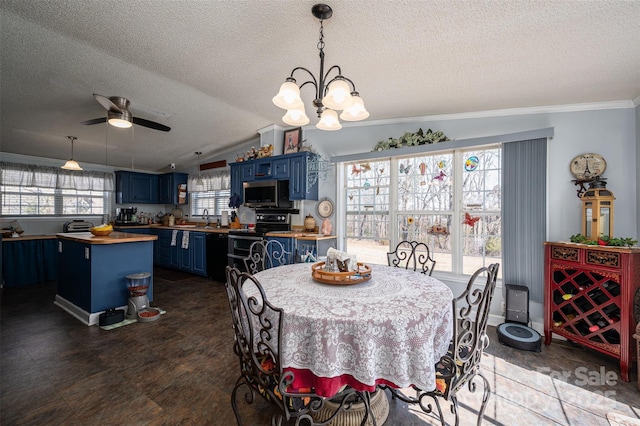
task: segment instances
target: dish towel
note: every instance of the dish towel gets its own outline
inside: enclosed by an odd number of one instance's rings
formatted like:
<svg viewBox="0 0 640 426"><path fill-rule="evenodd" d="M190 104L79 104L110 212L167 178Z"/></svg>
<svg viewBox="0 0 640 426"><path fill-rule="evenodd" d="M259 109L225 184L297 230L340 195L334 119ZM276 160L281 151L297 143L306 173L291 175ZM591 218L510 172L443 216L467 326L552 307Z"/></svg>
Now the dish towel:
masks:
<svg viewBox="0 0 640 426"><path fill-rule="evenodd" d="M181 244L182 249L188 249L189 247L189 231L183 231L182 240L182 246Z"/></svg>
<svg viewBox="0 0 640 426"><path fill-rule="evenodd" d="M176 242L178 230L173 230L172 233L171 244L169 245L173 246L176 246Z"/></svg>

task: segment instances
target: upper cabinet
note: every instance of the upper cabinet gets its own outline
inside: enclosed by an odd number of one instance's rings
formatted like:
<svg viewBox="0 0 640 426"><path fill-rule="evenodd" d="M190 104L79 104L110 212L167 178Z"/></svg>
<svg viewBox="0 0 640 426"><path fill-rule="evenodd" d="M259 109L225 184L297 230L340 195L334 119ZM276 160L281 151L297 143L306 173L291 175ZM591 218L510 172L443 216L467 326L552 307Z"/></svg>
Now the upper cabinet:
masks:
<svg viewBox="0 0 640 426"><path fill-rule="evenodd" d="M130 203L151 204L158 203L158 175L135 172L123 171L115 171L116 181L116 204Z"/></svg>
<svg viewBox="0 0 640 426"><path fill-rule="evenodd" d="M158 202L161 204L186 204L188 199L187 194L187 188L188 174L184 173L177 173L168 173L159 175L159 197Z"/></svg>
<svg viewBox="0 0 640 426"><path fill-rule="evenodd" d="M308 185L308 164L313 161L317 161L317 155L309 152L303 152L301 153L291 154L245 161L230 164L231 174L231 193L239 196L242 202L243 192L242 183L257 180L290 180L290 191L289 198L292 200L318 200L318 188L317 179L312 185Z"/></svg>
<svg viewBox="0 0 640 426"><path fill-rule="evenodd" d="M187 203L187 183L188 175L184 173L168 173L160 175L126 171L116 171L116 204L130 203L147 204L183 204Z"/></svg>

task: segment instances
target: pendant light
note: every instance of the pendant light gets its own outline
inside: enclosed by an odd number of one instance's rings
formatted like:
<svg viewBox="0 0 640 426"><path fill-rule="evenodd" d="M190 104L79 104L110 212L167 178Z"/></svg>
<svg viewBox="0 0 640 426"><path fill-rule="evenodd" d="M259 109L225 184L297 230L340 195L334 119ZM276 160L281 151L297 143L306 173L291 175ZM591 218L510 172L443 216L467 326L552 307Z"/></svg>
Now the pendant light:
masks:
<svg viewBox="0 0 640 426"><path fill-rule="evenodd" d="M315 89L314 98L312 104L319 119L316 125L318 129L332 131L341 129L340 119L347 121L360 121L369 117L369 113L366 109L363 101L352 80L343 75L341 69L338 65L331 66L325 74L325 63L323 21L332 17L332 8L325 4L317 4L312 7L312 13L320 22L319 40L317 44L320 61L320 71L317 77L307 68L298 66L293 69L290 75L280 87L279 92L271 99L275 105L287 111L282 119L284 123L294 126L302 126L308 124L310 120L305 111L305 107L300 95L300 89L306 85L312 85ZM310 79L300 84L294 79L294 74L306 73ZM339 117L336 111L342 111Z"/></svg>
<svg viewBox="0 0 640 426"><path fill-rule="evenodd" d="M204 187L204 183L201 177L200 170L200 161L199 159L202 152L195 152L198 158L198 177L196 181L196 188L199 189L203 189Z"/></svg>
<svg viewBox="0 0 640 426"><path fill-rule="evenodd" d="M77 171L81 171L83 170L81 166L73 159L73 148L74 142L77 138L73 136L67 136L67 137L71 142L71 159L66 162L61 168L67 170Z"/></svg>

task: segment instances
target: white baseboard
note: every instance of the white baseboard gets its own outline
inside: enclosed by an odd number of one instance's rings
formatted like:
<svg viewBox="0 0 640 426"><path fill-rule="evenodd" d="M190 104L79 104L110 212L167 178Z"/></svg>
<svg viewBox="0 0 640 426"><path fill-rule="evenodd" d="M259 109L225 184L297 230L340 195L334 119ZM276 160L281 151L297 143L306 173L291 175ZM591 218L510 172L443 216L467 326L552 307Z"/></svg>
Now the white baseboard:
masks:
<svg viewBox="0 0 640 426"><path fill-rule="evenodd" d="M99 316L105 311L101 311L94 313L89 313L84 310L66 299L59 295L55 296L54 304L70 314L84 324L88 326L98 324L99 320ZM122 306L118 308L127 308L126 306Z"/></svg>

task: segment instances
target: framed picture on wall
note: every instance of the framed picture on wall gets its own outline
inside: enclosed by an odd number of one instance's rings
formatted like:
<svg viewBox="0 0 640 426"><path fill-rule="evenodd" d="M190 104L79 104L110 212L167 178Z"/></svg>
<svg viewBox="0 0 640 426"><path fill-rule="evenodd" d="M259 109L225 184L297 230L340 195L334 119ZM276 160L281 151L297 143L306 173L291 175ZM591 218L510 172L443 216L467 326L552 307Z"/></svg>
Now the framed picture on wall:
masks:
<svg viewBox="0 0 640 426"><path fill-rule="evenodd" d="M293 129L284 132L284 142L283 153L285 154L298 153L301 141L302 131L301 127Z"/></svg>

